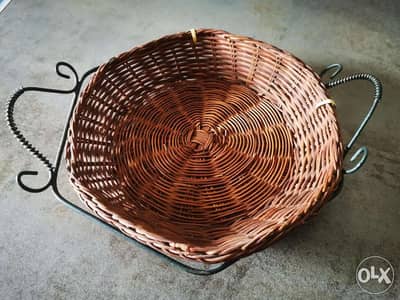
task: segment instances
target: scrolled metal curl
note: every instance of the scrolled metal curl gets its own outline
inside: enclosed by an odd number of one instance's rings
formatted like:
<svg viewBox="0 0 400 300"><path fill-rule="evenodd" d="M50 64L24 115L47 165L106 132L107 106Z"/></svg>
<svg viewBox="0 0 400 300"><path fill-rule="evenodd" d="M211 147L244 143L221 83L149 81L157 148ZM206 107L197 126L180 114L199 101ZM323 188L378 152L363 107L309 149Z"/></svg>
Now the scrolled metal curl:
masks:
<svg viewBox="0 0 400 300"><path fill-rule="evenodd" d="M70 89L58 89L35 87L22 87L15 92L10 98L7 104L6 111L6 120L9 127L17 139L31 154L42 162L48 170L49 174L49 179L47 183L41 187L35 188L30 187L23 182L23 177L28 176L38 176L38 171L22 171L18 174L17 179L18 184L26 191L34 193L38 193L47 189L51 184L54 173L54 166L47 157L27 140L26 138L21 132L15 122L14 115L14 110L15 104L19 97L23 95L26 92L43 92L50 93L67 94L75 92L79 89L80 84L77 72L68 62L59 62L56 66L56 72L60 77L68 79L74 79L74 86ZM62 68L69 70L71 74L66 73Z"/></svg>
<svg viewBox="0 0 400 300"><path fill-rule="evenodd" d="M342 65L338 64L330 64L325 69L320 72L320 77L326 74L329 70L336 69L329 77L331 80L325 83L326 88L329 89L342 84L355 80L366 80L373 84L375 90L373 102L367 114L359 126L356 130L352 137L345 147L344 152L344 157L345 157L363 130L370 119L380 101L382 97L382 84L378 78L371 74L365 73L356 73L342 78L336 79L335 78L343 69ZM354 161L362 154L359 160L353 168L344 170L344 174L350 174L356 172L365 162L368 156L368 150L364 145L358 149L350 159L350 163Z"/></svg>

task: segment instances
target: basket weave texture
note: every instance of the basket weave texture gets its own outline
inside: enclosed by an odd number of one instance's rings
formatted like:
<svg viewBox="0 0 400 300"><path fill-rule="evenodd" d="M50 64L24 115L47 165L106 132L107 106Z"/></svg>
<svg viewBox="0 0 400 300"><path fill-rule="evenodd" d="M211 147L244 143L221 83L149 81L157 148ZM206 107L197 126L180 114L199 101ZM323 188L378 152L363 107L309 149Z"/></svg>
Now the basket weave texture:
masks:
<svg viewBox="0 0 400 300"><path fill-rule="evenodd" d="M334 108L328 105L316 107L318 103L328 98L325 87L316 74L309 67L289 53L264 42L218 30L202 29L196 31L196 42L188 31L169 35L119 55L100 67L83 92L76 106L71 120L66 153L67 167L73 185L88 208L127 235L166 254L192 260L214 263L238 258L264 248L304 221L324 204L337 187L341 179L343 150Z"/></svg>

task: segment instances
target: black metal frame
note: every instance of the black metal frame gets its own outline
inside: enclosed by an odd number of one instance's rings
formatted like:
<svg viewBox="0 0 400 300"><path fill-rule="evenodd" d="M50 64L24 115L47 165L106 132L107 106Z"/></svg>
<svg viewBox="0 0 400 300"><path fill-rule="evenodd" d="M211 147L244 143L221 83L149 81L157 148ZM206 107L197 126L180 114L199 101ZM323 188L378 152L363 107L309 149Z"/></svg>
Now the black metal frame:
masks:
<svg viewBox="0 0 400 300"><path fill-rule="evenodd" d="M198 275L209 275L217 273L223 270L235 262L237 259L225 262L218 265L213 268L206 268L202 269L190 266L166 255L125 235L116 228L94 215L78 206L61 195L57 184L58 174L67 138L69 125L70 121L82 87L85 80L99 68L97 67L90 69L79 78L75 69L69 64L65 62L59 62L56 66L56 73L63 78L71 79L71 75L76 83L71 89L66 90L36 87L23 87L17 90L12 96L7 105L6 120L11 130L22 145L43 163L47 167L49 174L49 180L44 186L37 188L33 188L26 185L22 179L26 176L33 176L38 175L38 171L21 171L17 176L17 181L21 188L32 193L39 193L45 190L51 186L54 194L58 200L68 207L88 218L99 223L120 236L144 248L153 252L170 262L190 273ZM40 92L62 94L74 94L74 97L57 153L54 166L49 159L29 142L19 130L14 120L14 107L18 98L27 92ZM373 103L368 113L348 144L346 145L345 154L346 155L364 128L366 124L371 117L382 95L382 86L379 80L372 75L364 73L359 73L346 77L338 79L333 78L342 70L342 66L338 64L333 64L325 68L320 75L321 77L330 70L335 69L334 73L330 77L331 81L329 81L325 84L327 88L331 88L349 81L362 79L370 81L375 86L375 94ZM344 170L345 174L353 173L361 167L367 158L368 153L367 148L364 146L357 150L350 160L353 161L362 153L363 155L354 167L349 170ZM63 73L62 68L68 69L71 74Z"/></svg>
<svg viewBox="0 0 400 300"><path fill-rule="evenodd" d="M331 80L325 83L327 89L352 81L357 80L366 80L373 84L374 88L374 97L373 102L369 110L359 126L354 133L352 137L345 147L344 152L344 156L346 156L348 152L352 147L358 138L373 114L382 97L382 84L379 79L371 74L365 73L356 73L342 78L336 79L334 78L343 70L343 66L340 64L331 64L326 67L320 74L321 77L329 71L334 69L334 71L330 77ZM362 156L352 169L344 170L344 174L350 174L356 172L365 162L367 158L368 154L368 150L366 146L362 146L356 151L350 159L350 162L353 162L361 153Z"/></svg>

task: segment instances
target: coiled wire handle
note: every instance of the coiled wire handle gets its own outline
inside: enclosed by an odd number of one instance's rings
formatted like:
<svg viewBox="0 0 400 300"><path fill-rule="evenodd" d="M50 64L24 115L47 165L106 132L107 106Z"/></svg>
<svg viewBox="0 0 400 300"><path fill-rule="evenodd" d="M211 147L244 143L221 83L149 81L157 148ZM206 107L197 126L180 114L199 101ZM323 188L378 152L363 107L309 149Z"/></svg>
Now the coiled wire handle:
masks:
<svg viewBox="0 0 400 300"><path fill-rule="evenodd" d="M54 173L54 167L48 158L29 142L17 127L14 118L14 106L19 97L26 92L42 92L64 94L73 93L77 89L78 83L78 76L76 70L69 64L65 62L59 62L56 66L56 73L63 78L71 79L71 75L63 72L62 67L67 68L72 74L75 81L73 88L66 90L55 89L35 87L23 87L17 90L11 97L7 104L6 113L6 120L9 127L15 136L19 141L31 154L37 158L45 165L49 172L49 180L45 185L39 188L32 188L23 183L22 178L27 175L30 176L34 176L38 175L38 171L22 171L18 174L17 179L18 184L26 191L34 193L38 193L47 189L51 184Z"/></svg>
<svg viewBox="0 0 400 300"><path fill-rule="evenodd" d="M371 74L365 73L356 73L346 77L334 79L343 69L342 65L338 64L333 64L326 67L320 74L321 77L329 71L334 69L335 70L330 77L331 80L325 83L326 88L332 88L339 85L352 81L357 80L366 80L372 83L375 89L373 102L369 110L359 126L356 130L352 137L345 147L344 152L345 157L363 130L370 119L381 99L382 95L382 84L378 78ZM363 146L358 149L350 159L352 163L358 156L362 155L358 162L357 162L353 168L345 170L344 171L345 174L350 174L355 172L364 164L366 160L368 155L368 151L367 147Z"/></svg>

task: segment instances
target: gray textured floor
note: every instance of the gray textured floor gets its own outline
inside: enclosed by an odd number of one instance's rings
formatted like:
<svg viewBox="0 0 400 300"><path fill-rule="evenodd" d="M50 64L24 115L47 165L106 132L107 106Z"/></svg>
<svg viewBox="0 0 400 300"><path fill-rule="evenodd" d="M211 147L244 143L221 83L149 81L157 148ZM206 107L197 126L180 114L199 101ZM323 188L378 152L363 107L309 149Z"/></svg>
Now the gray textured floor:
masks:
<svg viewBox="0 0 400 300"><path fill-rule="evenodd" d="M42 194L27 194L15 184L15 174L22 169L45 170L14 141L3 120L0 130L0 299L7 299L198 299L203 299L346 298L369 299L355 283L355 270L362 257L379 254L390 260L400 275L400 121L399 83L400 79L400 1L174 1L50 1L14 1L0 16L0 84L1 106L5 105L7 96L20 84L65 87L70 83L53 74L56 61L65 60L76 66L80 73L122 51L166 34L198 27L220 28L264 40L291 51L318 70L327 64L337 62L344 63L346 73L365 71L376 74L384 83L384 100L357 145L367 144L371 153L368 162L359 173L346 177L344 189L338 197L323 208L319 216L268 249L244 259L220 274L210 277L197 277L183 273L155 256L135 247L65 208L55 200L49 191ZM28 136L47 154L53 155L57 147L70 99L66 97L33 96L24 98L17 106L16 119ZM372 90L364 83L354 83L334 91L333 96L337 101L340 120L345 140L359 123L370 102ZM380 298L400 299L400 286L398 278L391 290ZM66 182L62 191L71 198L75 196ZM46 172L32 183L45 182Z"/></svg>

